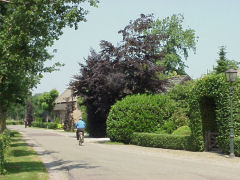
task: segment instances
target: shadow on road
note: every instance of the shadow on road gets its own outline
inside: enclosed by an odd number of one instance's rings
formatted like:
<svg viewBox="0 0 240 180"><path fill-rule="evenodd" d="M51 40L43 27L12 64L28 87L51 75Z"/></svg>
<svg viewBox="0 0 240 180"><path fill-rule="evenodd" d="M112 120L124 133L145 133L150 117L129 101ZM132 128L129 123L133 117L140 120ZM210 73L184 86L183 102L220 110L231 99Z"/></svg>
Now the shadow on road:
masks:
<svg viewBox="0 0 240 180"><path fill-rule="evenodd" d="M73 169L92 169L100 167L98 166L94 166L90 165L87 163L78 163L74 161L70 161L56 160L57 161L53 161L49 163L45 163L45 165L46 167L54 170L58 170L60 171L64 170L71 171Z"/></svg>

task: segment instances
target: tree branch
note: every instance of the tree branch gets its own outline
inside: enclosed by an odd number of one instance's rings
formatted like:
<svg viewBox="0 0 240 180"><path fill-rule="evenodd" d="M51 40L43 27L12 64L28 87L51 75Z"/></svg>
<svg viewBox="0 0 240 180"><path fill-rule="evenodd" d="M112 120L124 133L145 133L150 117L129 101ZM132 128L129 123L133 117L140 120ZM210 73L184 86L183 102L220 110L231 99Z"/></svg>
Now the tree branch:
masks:
<svg viewBox="0 0 240 180"><path fill-rule="evenodd" d="M13 3L11 1L5 0L0 0L0 2Z"/></svg>

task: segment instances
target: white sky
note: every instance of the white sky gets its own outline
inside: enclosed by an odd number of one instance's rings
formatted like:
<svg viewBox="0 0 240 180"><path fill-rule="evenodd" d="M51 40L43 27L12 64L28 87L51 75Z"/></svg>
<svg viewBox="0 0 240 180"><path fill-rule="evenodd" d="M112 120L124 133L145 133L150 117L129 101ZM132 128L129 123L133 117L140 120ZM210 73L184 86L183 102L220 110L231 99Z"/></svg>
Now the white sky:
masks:
<svg viewBox="0 0 240 180"><path fill-rule="evenodd" d="M115 44L121 40L121 36L117 32L122 29L132 20L138 18L141 13L148 14L153 13L156 18L164 18L173 14L182 13L184 16L184 27L194 29L198 37L197 50L196 54L190 53L186 63L190 67L185 70L192 78L198 78L213 68L216 63L219 47L223 45L227 47L227 58L240 61L240 50L239 46L240 40L240 25L239 21L240 15L240 0L100 0L99 8L93 8L87 9L91 12L87 16L87 22L79 24L79 29L76 31L72 29L66 28L63 35L55 44L52 49L57 49L53 62L60 62L66 65L58 71L50 74L46 74L39 85L33 91L33 93L42 93L56 88L61 94L66 88L72 77L79 72L79 68L78 62L83 63L88 54L91 47L99 51L99 44L100 40L106 40ZM51 61L46 64L51 64Z"/></svg>

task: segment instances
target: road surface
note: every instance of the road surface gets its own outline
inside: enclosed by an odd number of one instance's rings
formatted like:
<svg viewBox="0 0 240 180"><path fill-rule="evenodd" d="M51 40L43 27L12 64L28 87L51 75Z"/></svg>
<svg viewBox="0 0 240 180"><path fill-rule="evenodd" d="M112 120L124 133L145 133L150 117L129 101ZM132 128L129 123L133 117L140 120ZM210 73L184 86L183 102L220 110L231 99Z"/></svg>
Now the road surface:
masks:
<svg viewBox="0 0 240 180"><path fill-rule="evenodd" d="M74 134L75 133L66 133L57 131L34 128L25 128L22 126L8 126L8 128L16 130L22 133L27 141L38 153L42 159L50 174L50 179L85 180L179 180L240 180L240 158L231 159L226 155L221 155L216 153L202 152L193 152L142 147L131 145L113 145L101 143L101 140L107 140L105 139L97 139L85 138L85 142L83 146L79 146Z"/></svg>

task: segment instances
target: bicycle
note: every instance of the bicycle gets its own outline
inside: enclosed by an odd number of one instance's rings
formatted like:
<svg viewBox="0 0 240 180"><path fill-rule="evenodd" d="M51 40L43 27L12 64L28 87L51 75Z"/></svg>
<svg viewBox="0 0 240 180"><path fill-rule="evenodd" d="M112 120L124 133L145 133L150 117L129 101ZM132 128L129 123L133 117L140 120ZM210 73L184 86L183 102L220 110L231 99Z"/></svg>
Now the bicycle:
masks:
<svg viewBox="0 0 240 180"><path fill-rule="evenodd" d="M79 146L81 146L84 141L84 139L83 132L81 131L78 132L79 138Z"/></svg>

